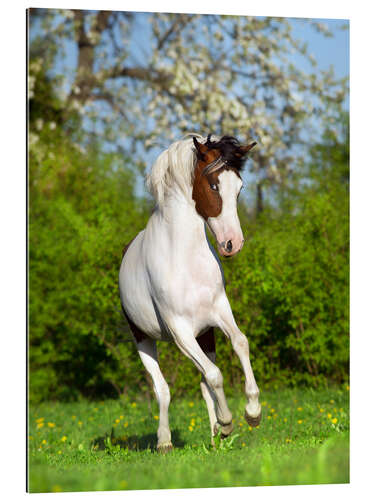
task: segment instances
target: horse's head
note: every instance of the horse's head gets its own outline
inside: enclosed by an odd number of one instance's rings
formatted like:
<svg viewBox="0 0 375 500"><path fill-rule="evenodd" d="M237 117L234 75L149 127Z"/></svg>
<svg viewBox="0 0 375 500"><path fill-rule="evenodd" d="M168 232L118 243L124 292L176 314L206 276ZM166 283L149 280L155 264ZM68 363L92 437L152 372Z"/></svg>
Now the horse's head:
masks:
<svg viewBox="0 0 375 500"><path fill-rule="evenodd" d="M245 160L245 155L257 143L253 142L248 145L241 145L234 137L224 136L217 142L211 141L209 135L205 143L199 143L195 136L193 140L196 149L197 159L194 175L192 196L195 201L196 212L204 218L216 239L220 254L227 257L234 255L241 250L244 240L237 212L237 204L238 196L243 184L240 174L241 169Z"/></svg>

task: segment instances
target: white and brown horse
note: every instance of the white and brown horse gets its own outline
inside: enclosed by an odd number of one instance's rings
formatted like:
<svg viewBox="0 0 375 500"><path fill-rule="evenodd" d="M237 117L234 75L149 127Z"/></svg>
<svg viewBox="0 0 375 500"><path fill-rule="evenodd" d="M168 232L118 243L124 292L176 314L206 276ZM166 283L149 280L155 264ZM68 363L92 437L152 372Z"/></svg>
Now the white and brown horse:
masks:
<svg viewBox="0 0 375 500"><path fill-rule="evenodd" d="M205 223L215 236L220 254L228 258L240 251L244 242L237 212L237 200L242 184L240 173L246 154L256 143L241 146L236 139L226 136L213 140L196 135L174 143L158 157L146 181L157 205L144 230L139 233L125 249L119 276L120 295L124 313L129 323L139 355L152 380L160 411L157 449L162 452L169 451L172 447L168 416L170 391L158 364L156 340L172 341L191 360L202 374L201 388L208 410L212 437L221 429L222 436L228 436L233 431L232 416L224 395L222 374L215 364L215 348L214 327L220 328L230 340L240 360L245 376L245 392L248 400L245 410L245 417L251 426L259 425L261 415L261 407L258 400L259 392L250 363L248 341L235 322L225 290L223 273L219 258L210 244L205 231Z"/></svg>

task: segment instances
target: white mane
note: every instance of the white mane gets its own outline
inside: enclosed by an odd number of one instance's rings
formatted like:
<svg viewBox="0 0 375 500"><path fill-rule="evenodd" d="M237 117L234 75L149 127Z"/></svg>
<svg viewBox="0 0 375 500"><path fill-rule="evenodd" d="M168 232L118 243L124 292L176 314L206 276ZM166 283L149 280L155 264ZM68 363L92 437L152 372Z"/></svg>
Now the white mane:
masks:
<svg viewBox="0 0 375 500"><path fill-rule="evenodd" d="M146 178L146 186L155 199L159 206L162 205L165 198L170 192L179 189L189 198L196 161L196 157L192 137L196 137L199 142L204 142L207 138L198 134L192 133L182 139L171 144L168 149L162 152L155 162ZM211 139L217 140L215 136Z"/></svg>

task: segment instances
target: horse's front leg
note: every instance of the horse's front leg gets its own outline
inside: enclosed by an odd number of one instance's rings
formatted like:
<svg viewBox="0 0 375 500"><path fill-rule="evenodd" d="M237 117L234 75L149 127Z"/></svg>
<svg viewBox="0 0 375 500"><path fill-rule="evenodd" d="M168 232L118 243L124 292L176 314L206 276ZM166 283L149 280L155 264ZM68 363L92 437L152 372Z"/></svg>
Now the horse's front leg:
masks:
<svg viewBox="0 0 375 500"><path fill-rule="evenodd" d="M232 415L227 405L223 387L223 377L219 368L209 358L202 349L195 337L189 323L181 319L179 319L171 322L170 327L171 333L177 346L188 358L192 360L195 365L201 373L205 384L207 384L207 397L209 408L209 412L213 404L209 403L208 395L208 390L211 392L216 402L216 421L220 424L223 437L228 435L233 431ZM210 415L213 424L213 415Z"/></svg>
<svg viewBox="0 0 375 500"><path fill-rule="evenodd" d="M249 425L254 427L260 424L261 416L261 406L259 402L259 390L252 369L249 354L249 346L247 338L240 330L235 322L227 296L224 293L217 302L215 311L217 316L217 325L230 340L234 349L240 360L245 376L245 391L248 401L245 410L245 417Z"/></svg>

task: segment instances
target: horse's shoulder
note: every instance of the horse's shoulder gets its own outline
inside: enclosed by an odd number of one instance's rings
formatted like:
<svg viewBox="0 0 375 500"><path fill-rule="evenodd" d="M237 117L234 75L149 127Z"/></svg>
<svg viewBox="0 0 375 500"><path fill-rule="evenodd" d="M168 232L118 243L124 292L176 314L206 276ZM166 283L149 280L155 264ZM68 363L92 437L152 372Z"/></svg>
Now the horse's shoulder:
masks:
<svg viewBox="0 0 375 500"><path fill-rule="evenodd" d="M141 231L131 239L124 247L122 251L122 257L124 257L129 248L133 242L143 231Z"/></svg>

